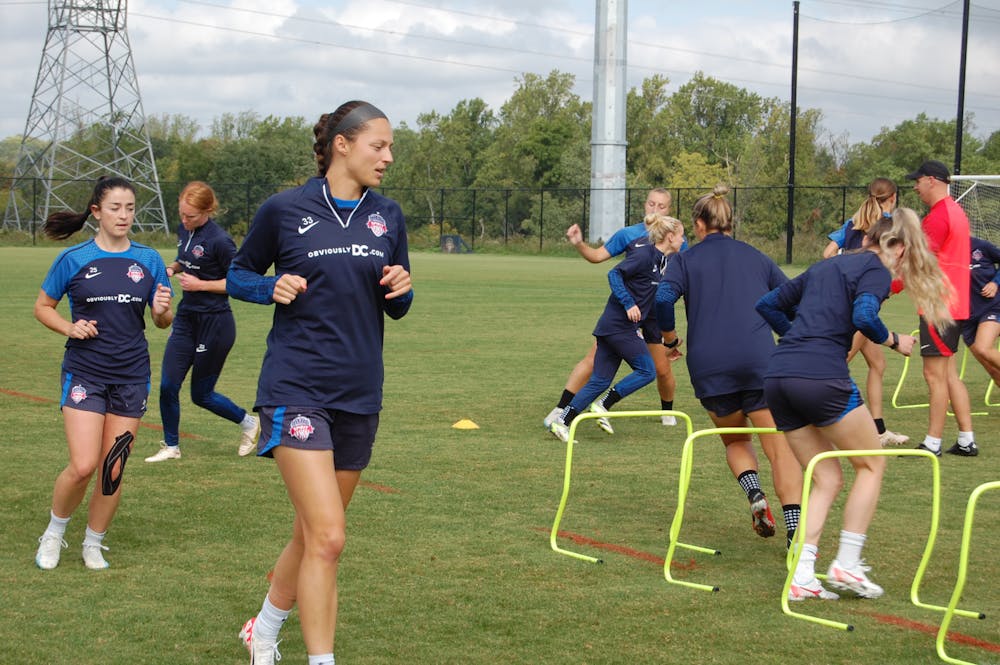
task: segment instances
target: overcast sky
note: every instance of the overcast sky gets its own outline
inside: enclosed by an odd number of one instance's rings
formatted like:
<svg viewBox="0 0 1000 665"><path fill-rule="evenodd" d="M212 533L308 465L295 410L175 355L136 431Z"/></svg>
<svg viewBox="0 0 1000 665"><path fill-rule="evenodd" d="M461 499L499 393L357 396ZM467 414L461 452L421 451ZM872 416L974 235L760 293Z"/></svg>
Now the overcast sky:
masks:
<svg viewBox="0 0 1000 665"><path fill-rule="evenodd" d="M128 30L146 115L182 114L197 120L206 132L213 119L226 112L254 111L263 116L303 116L310 122L348 99L363 98L381 107L396 125L403 121L414 127L421 112L449 113L461 99L483 98L495 111L512 95L519 75L528 71L545 77L552 69L575 74L579 97L589 101L593 97L594 0L130 0ZM800 7L798 107L821 109L828 137L855 142L868 140L878 131L924 112L932 118L952 120L957 112L963 2L938 0L802 0ZM773 98L790 99L793 8L792 0L629 0L628 80L631 88L655 73L669 77L671 93L698 71ZM48 26L47 3L39 0L0 0L0 138L23 133ZM974 133L982 138L1000 129L1000 0L974 0L970 20L965 111L974 115Z"/></svg>

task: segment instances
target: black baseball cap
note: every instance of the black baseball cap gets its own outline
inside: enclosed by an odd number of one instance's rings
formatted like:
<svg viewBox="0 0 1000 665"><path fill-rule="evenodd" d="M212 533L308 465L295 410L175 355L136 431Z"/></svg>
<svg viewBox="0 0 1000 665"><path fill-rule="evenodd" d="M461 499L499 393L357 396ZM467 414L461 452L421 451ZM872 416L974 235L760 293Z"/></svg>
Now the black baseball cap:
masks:
<svg viewBox="0 0 1000 665"><path fill-rule="evenodd" d="M923 176L929 176L946 183L950 183L950 173L947 166L942 162L935 160L927 160L914 172L906 175L906 179L911 180L915 180Z"/></svg>

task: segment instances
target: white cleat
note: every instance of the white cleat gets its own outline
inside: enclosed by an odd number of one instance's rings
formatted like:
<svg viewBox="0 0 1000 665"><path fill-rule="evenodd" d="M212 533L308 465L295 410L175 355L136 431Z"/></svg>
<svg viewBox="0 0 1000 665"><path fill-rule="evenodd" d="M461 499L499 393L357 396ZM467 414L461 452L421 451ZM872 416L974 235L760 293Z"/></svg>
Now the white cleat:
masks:
<svg viewBox="0 0 1000 665"><path fill-rule="evenodd" d="M603 417L597 419L598 426L604 431L609 434L614 434L614 431L608 418ZM608 411L599 401L595 401L590 405L589 410L595 413L608 413Z"/></svg>
<svg viewBox="0 0 1000 665"><path fill-rule="evenodd" d="M543 425L546 429L550 429L552 423L558 421L563 412L563 409L558 407L554 407L543 420Z"/></svg>
<svg viewBox="0 0 1000 665"><path fill-rule="evenodd" d="M793 601L800 601L813 599L822 600L839 600L839 595L824 588L817 578L813 577L811 581L803 585L796 584L794 581L790 587L788 596L788 600Z"/></svg>
<svg viewBox="0 0 1000 665"><path fill-rule="evenodd" d="M161 442L161 446L159 451L153 455L145 458L145 462L153 463L168 460L181 458L181 451L179 446L168 446L163 442Z"/></svg>
<svg viewBox="0 0 1000 665"><path fill-rule="evenodd" d="M109 563L103 558L103 551L107 551L109 547L99 544L90 544L84 543L82 550L82 557L86 567L91 570L101 570L109 568Z"/></svg>
<svg viewBox="0 0 1000 665"><path fill-rule="evenodd" d="M836 558L830 565L827 576L827 583L832 587L842 591L849 591L854 593L859 597L872 599L881 597L884 593L884 589L867 578L866 573L871 570L870 566L865 565L863 561L852 568L844 568Z"/></svg>
<svg viewBox="0 0 1000 665"><path fill-rule="evenodd" d="M260 432L260 422L258 417L254 416L250 416L251 422L249 426L245 427L241 426L241 434L238 452L239 456L247 456L255 449Z"/></svg>
<svg viewBox="0 0 1000 665"><path fill-rule="evenodd" d="M671 415L664 415L661 417L661 421L664 426L676 426L677 422L676 417Z"/></svg>
<svg viewBox="0 0 1000 665"><path fill-rule="evenodd" d="M39 545L35 559L36 566L43 570L51 570L57 567L59 563L61 554L61 550L68 547L66 541L60 536L46 532L38 539Z"/></svg>

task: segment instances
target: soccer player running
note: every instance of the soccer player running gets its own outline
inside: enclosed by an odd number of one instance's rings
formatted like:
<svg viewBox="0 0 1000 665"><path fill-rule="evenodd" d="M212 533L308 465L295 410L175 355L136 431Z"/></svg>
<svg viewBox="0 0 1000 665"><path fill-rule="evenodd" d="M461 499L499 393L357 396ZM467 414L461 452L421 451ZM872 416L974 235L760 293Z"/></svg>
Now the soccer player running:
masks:
<svg viewBox="0 0 1000 665"><path fill-rule="evenodd" d="M180 458L179 432L180 410L179 391L186 375L191 370L191 399L194 404L239 425L241 432L238 454L245 457L253 450L260 427L258 419L214 389L236 337L236 327L226 291L226 274L236 250L234 240L211 218L218 212L219 202L213 189L205 182L195 181L185 186L178 197L181 226L178 233L177 257L167 268L168 276L177 276L183 293L164 352L160 384L160 411L164 437L160 450L144 461L157 462Z"/></svg>
<svg viewBox="0 0 1000 665"><path fill-rule="evenodd" d="M627 252L634 241L646 236L647 227L644 221L618 230L600 247L592 247L584 242L580 225L574 224L567 229L566 238L589 263L600 263ZM655 317L651 311L649 316L643 323L641 331L655 366L657 386L662 410L672 410L676 384L670 361L662 345ZM586 384L593 371L596 348L596 340L585 356L572 369L557 404L542 421L546 429L560 416L579 390ZM661 188L650 189L644 204L645 218L652 214L669 215L672 198L668 190ZM612 393L605 397L603 407L609 409L620 399L620 395ZM614 434L609 419L598 419L599 426L607 432ZM666 415L660 418L664 426L676 426L676 417Z"/></svg>
<svg viewBox="0 0 1000 665"><path fill-rule="evenodd" d="M651 383L656 375L653 359L641 335L641 326L652 310L657 286L667 262L668 255L678 252L683 241L683 225L676 219L654 213L646 216L647 234L632 242L624 260L609 271L608 279L612 292L593 332L596 340L596 349L593 371L590 378L550 427L550 431L563 442L568 441L568 426L610 386L623 360L634 370L611 389L611 393L621 399ZM606 413L607 409L602 405L599 410Z"/></svg>
<svg viewBox="0 0 1000 665"><path fill-rule="evenodd" d="M928 160L906 178L915 181L914 190L929 209L921 224L929 246L936 257L941 269L950 283L949 312L953 321L962 322L969 318L970 288L970 226L966 214L949 193L950 173L944 164L935 160ZM922 316L919 327L923 374L929 388L929 412L928 433L918 448L941 454L943 431L950 401L959 430L957 442L946 452L956 455L970 457L977 455L968 391L960 378L955 358L962 326L956 325L945 328L934 328Z"/></svg>
<svg viewBox="0 0 1000 665"><path fill-rule="evenodd" d="M890 216L898 202L898 188L892 180L885 178L876 178L868 185L868 195L855 214L839 229L828 236L831 241L822 253L825 259L844 251L859 249L866 234L881 218ZM868 367L866 390L868 407L873 416L883 446L906 444L910 437L886 429L883 414L883 386L886 363L881 345L876 344L857 331L848 355L848 363L860 350Z"/></svg>
<svg viewBox="0 0 1000 665"><path fill-rule="evenodd" d="M815 455L832 450L871 450L881 448L877 429L850 374L845 356L858 329L869 339L907 356L917 340L910 336L888 331L878 315L882 302L888 297L893 277L905 278L908 292L931 325L942 326L951 322L944 304L949 288L927 245L915 213L902 207L870 229L865 249L853 251L817 263L796 278L772 290L759 300L755 307L781 337L765 375L765 397L779 429L786 437L799 462L805 467ZM827 581L830 586L868 599L882 596L884 590L866 576L869 568L860 557L880 493L886 459L876 456L848 457L856 475L845 505L837 555L829 565ZM839 459L832 458L815 465L803 547L789 592L789 600L821 599L834 600L839 596L823 587L815 576L815 564L824 523L844 481Z"/></svg>
<svg viewBox="0 0 1000 665"><path fill-rule="evenodd" d="M314 128L314 149L319 175L297 188L271 196L260 208L226 278L229 295L252 302L276 305L259 379L255 408L262 420L257 455L274 457L295 511L292 536L275 564L270 588L256 617L246 622L240 635L250 649L253 665L272 665L278 658L278 631L297 602L309 665L332 665L336 622L338 561L346 539L345 511L372 454L382 404L384 314L399 320L413 303L405 222L398 203L375 192L392 160L393 130L384 113L368 102L352 101L321 117Z"/></svg>
<svg viewBox="0 0 1000 665"><path fill-rule="evenodd" d="M996 269L1000 261L1000 248L985 240L973 236L970 240L971 251L970 270L970 317L963 323L962 332L964 341L972 354L987 372L996 385L1000 385L1000 352L997 348L997 339L1000 335L1000 289L1000 272ZM966 449L957 448L956 453L971 456L978 455L978 447L970 447Z"/></svg>
<svg viewBox="0 0 1000 665"><path fill-rule="evenodd" d="M98 474L88 506L87 526L81 554L86 567L95 571L110 567L102 553L109 548L102 543L120 502L122 475L140 420L145 412L150 380L150 365L143 310L149 307L155 326L167 329L173 318L170 287L163 260L155 249L130 241L128 235L134 221L136 202L134 186L122 177L99 178L85 212L56 212L49 216L42 230L48 237L61 240L72 236L92 216L98 228L93 238L62 251L51 266L34 305L34 315L44 326L68 338L62 363L60 400L70 461L55 480L49 523L39 542L35 562L43 570L54 569L60 561L61 549L68 547L63 537L71 516L83 500L92 476ZM56 309L63 296L68 296L70 316L68 321Z"/></svg>
<svg viewBox="0 0 1000 665"><path fill-rule="evenodd" d="M726 196L729 188L721 184L695 202L693 209L694 227L699 242L671 260L656 294L656 311L664 344L677 357L679 338L675 329L674 304L683 297L687 316L687 366L694 391L717 428L746 427L771 428L775 425L763 396L763 376L775 344L771 331L753 308L759 297L788 280L773 260L747 244L733 239L733 210ZM728 465L749 500L754 532L765 538L775 534L775 521L759 481L757 457L749 434L721 434ZM788 544L798 523L802 484L802 469L781 434L761 434L759 440L772 468L774 487L782 504Z"/></svg>

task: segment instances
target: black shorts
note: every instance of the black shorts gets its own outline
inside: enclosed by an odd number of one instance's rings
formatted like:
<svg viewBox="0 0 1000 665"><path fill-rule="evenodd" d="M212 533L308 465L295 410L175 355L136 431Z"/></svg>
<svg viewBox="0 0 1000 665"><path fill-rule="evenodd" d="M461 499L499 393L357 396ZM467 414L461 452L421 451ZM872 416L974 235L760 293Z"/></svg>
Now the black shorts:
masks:
<svg viewBox="0 0 1000 665"><path fill-rule="evenodd" d="M643 340L649 345L654 344L662 344L662 331L659 326L655 316L649 317L642 321L640 329Z"/></svg>
<svg viewBox="0 0 1000 665"><path fill-rule="evenodd" d="M750 413L768 408L763 391L758 389L756 390L748 390L720 395L709 396L700 400L703 408L721 418L741 410L745 415Z"/></svg>
<svg viewBox="0 0 1000 665"><path fill-rule="evenodd" d="M280 446L306 450L332 450L334 454L334 468L345 470L362 470L369 465L379 421L379 414L356 414L334 409L289 406L285 407L259 407L261 431L258 443L258 456L273 457L273 448Z"/></svg>
<svg viewBox="0 0 1000 665"><path fill-rule="evenodd" d="M954 325L942 330L935 328L931 329L922 315L919 321L920 356L925 357L950 357L957 353L963 325L963 321L956 321Z"/></svg>
<svg viewBox="0 0 1000 665"><path fill-rule="evenodd" d="M815 379L791 377L765 378L764 392L773 418L779 431L792 431L809 425L824 427L839 421L849 412L864 404L860 392L852 379Z"/></svg>
<svg viewBox="0 0 1000 665"><path fill-rule="evenodd" d="M76 374L64 371L61 374L61 387L60 408L69 408L102 414L108 414L131 418L142 418L146 411L150 386L149 382L132 384L108 384Z"/></svg>

